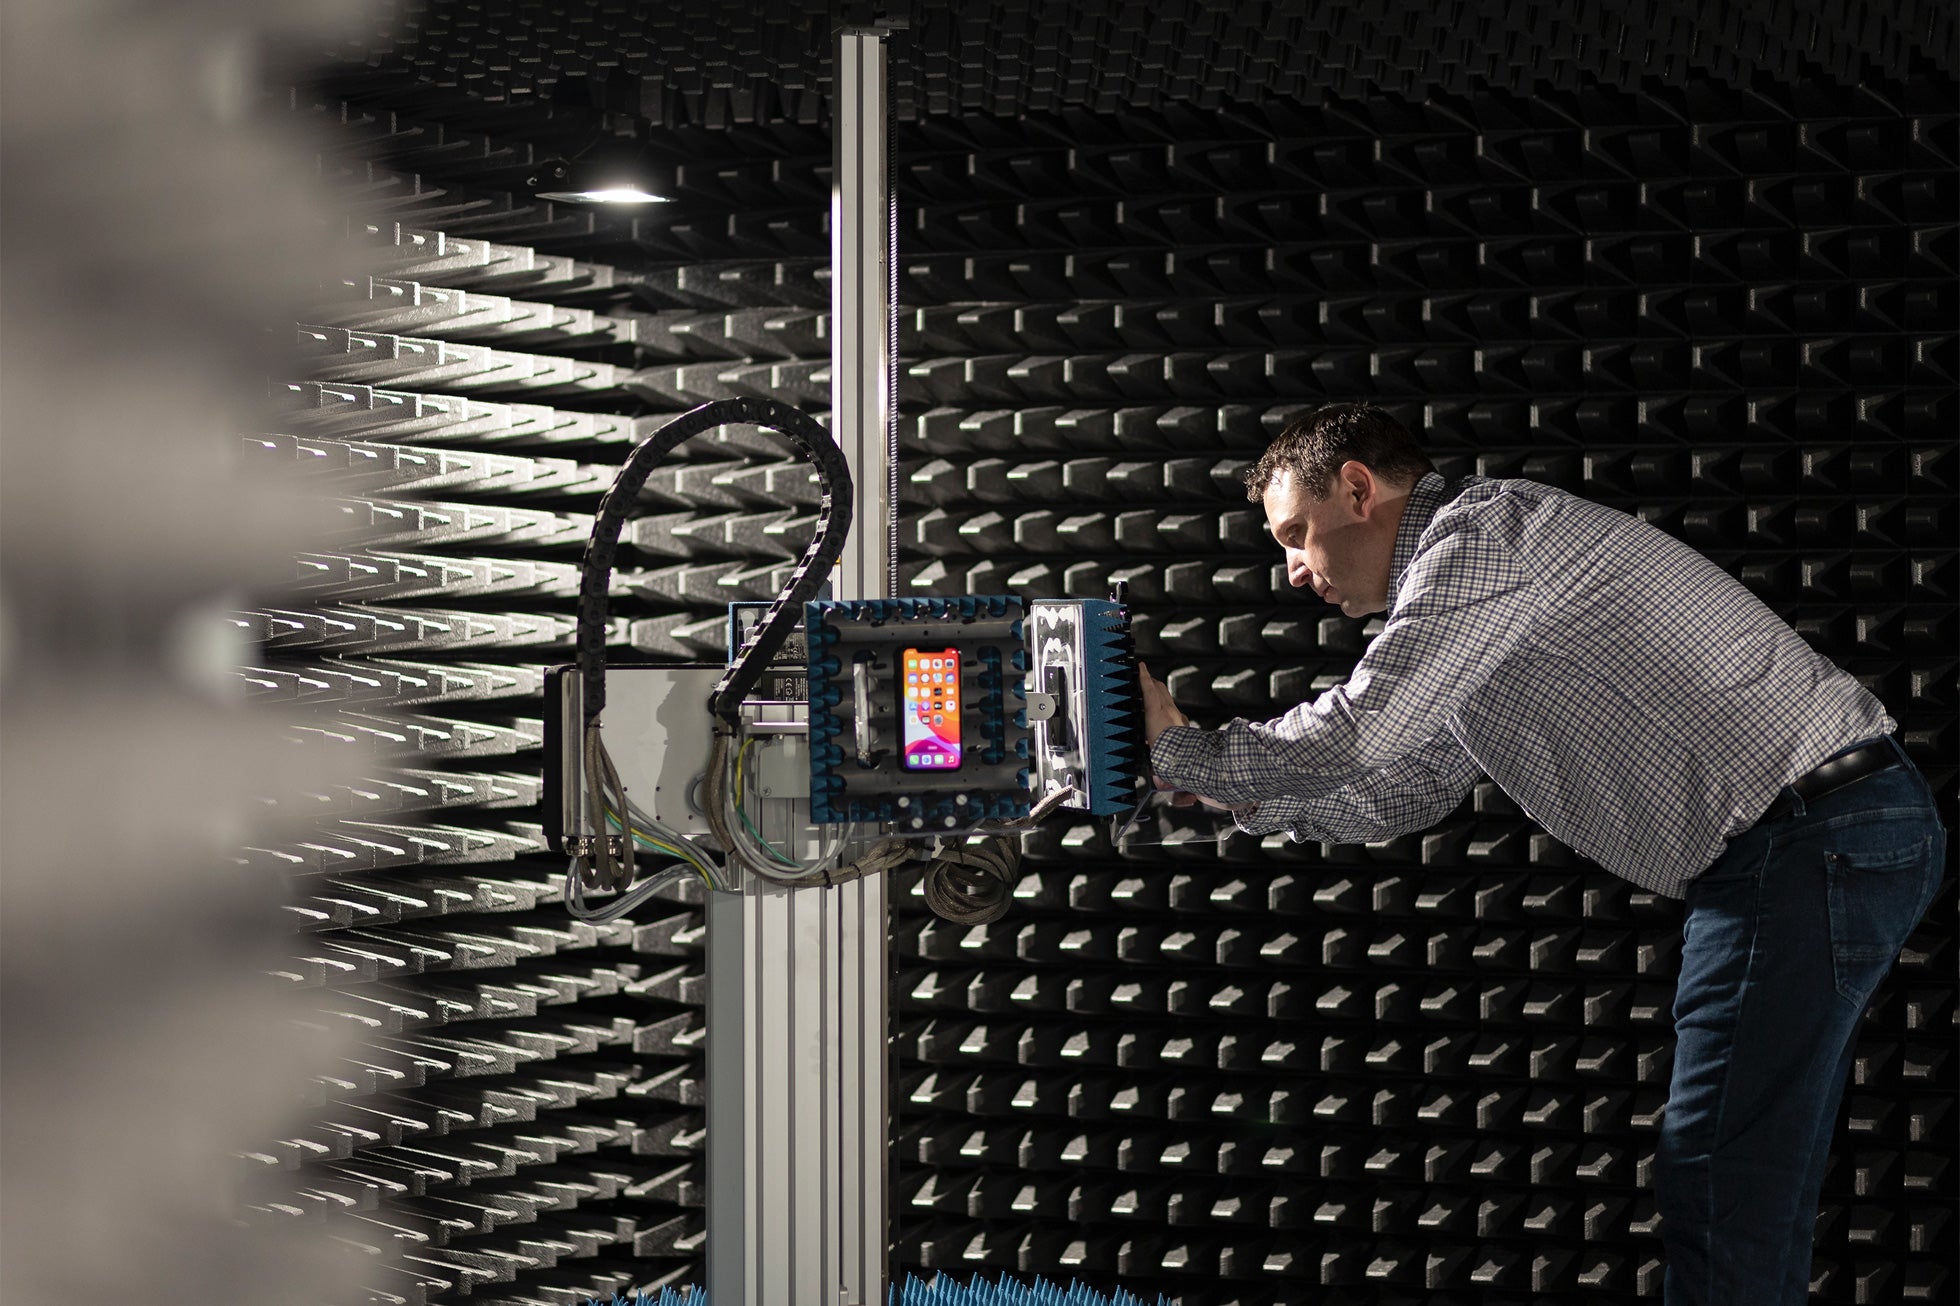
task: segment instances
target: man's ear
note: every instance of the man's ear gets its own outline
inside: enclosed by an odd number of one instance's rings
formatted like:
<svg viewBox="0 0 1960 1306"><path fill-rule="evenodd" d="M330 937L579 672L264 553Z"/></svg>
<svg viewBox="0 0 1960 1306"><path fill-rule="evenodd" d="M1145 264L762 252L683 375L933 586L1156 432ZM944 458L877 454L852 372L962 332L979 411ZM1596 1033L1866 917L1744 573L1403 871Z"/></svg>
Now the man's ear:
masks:
<svg viewBox="0 0 1960 1306"><path fill-rule="evenodd" d="M1378 488L1371 469L1358 460L1349 460L1343 463L1337 474L1339 479L1344 500L1352 505L1357 515L1365 516L1373 504Z"/></svg>

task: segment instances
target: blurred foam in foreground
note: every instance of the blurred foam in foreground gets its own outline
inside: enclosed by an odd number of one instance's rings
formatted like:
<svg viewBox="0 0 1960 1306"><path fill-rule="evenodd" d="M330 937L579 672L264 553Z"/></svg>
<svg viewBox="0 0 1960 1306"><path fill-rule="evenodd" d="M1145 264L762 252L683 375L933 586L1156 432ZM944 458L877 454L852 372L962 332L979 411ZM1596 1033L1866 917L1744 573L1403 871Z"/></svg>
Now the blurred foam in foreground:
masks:
<svg viewBox="0 0 1960 1306"><path fill-rule="evenodd" d="M225 688L245 649L223 617L244 596L277 593L316 515L288 486L246 481L232 452L265 383L267 330L319 276L325 208L312 188L310 151L257 114L258 53L267 41L321 45L358 14L351 4L261 0L152 5L135 0L16 0L0 14L0 559L0 1114L0 1299L19 1304L95 1298L204 1306L335 1297L350 1279L327 1238L255 1226L238 1218L244 1155L298 1121L304 1083L336 1053L329 1034L292 1019L267 975L286 948L279 905L289 886L242 873L236 857L278 798L318 783L317 767Z"/></svg>

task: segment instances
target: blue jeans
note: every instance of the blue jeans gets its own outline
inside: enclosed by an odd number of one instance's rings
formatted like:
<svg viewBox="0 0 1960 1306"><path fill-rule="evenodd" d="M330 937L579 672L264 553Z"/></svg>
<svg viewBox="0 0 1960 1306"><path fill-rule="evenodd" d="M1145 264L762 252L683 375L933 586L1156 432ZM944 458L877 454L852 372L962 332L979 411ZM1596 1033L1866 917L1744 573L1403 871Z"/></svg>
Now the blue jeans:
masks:
<svg viewBox="0 0 1960 1306"><path fill-rule="evenodd" d="M1676 1051L1657 1157L1656 1188L1666 1260L1664 1299L1668 1306L1800 1306L1808 1300L1812 1240L1822 1179L1862 1013L1941 883L1946 839L1927 784L1908 760L1899 768L1873 774L1740 834L1687 890L1681 968L1675 1007Z"/></svg>

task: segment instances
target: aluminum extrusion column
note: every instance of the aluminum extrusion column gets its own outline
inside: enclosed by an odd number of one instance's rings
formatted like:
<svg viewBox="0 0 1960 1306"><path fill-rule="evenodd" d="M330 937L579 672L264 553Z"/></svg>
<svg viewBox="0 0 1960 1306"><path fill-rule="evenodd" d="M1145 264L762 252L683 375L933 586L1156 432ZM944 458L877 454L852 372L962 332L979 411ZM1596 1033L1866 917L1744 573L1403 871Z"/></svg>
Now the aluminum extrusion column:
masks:
<svg viewBox="0 0 1960 1306"><path fill-rule="evenodd" d="M889 1169L888 906L885 876L867 876L827 890L750 883L741 895L711 894L708 912L708 1288L715 1306L882 1306L887 1291ZM838 598L890 597L895 573L893 420L894 232L887 157L886 54L882 31L845 30L837 38L833 101L832 290L832 432L850 460L856 489L855 524L832 584Z"/></svg>

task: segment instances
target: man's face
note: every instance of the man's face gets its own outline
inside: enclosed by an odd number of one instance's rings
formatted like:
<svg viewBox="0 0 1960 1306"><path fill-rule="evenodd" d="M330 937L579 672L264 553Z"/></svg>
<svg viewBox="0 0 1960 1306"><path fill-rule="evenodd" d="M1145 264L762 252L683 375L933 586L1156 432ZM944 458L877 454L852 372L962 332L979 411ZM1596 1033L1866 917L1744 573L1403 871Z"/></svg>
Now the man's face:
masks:
<svg viewBox="0 0 1960 1306"><path fill-rule="evenodd" d="M1382 496L1406 494L1376 481L1370 469L1351 461L1332 477L1328 496L1316 501L1292 472L1282 472L1268 487L1262 498L1270 530L1284 551L1289 582L1297 588L1308 588L1352 618L1385 610L1391 557L1401 498L1388 501Z"/></svg>

